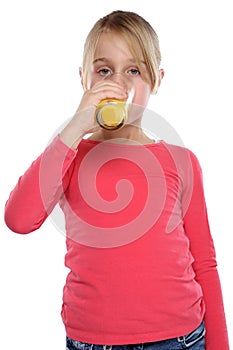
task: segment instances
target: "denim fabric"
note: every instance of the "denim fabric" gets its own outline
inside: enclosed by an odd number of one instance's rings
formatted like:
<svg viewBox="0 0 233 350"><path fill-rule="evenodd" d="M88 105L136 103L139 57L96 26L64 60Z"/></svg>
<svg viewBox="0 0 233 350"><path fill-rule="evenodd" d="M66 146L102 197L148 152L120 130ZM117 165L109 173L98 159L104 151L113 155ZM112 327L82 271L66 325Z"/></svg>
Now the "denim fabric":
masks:
<svg viewBox="0 0 233 350"><path fill-rule="evenodd" d="M97 345L85 343L73 340L67 337L66 340L66 350L179 350L183 349L198 350L205 350L205 331L204 322L202 322L199 327L198 327L192 332L186 335L177 338L169 339L162 341L145 343L126 345Z"/></svg>

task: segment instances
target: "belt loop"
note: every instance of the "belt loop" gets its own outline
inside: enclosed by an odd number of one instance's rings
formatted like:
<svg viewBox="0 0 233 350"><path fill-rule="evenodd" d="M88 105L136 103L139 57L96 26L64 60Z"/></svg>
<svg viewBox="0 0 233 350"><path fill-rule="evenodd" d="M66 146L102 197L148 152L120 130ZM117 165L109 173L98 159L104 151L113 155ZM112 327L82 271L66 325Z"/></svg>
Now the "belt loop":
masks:
<svg viewBox="0 0 233 350"><path fill-rule="evenodd" d="M112 345L103 345L103 350L112 350Z"/></svg>
<svg viewBox="0 0 233 350"><path fill-rule="evenodd" d="M181 336L177 338L177 341L181 343L184 343L184 336Z"/></svg>

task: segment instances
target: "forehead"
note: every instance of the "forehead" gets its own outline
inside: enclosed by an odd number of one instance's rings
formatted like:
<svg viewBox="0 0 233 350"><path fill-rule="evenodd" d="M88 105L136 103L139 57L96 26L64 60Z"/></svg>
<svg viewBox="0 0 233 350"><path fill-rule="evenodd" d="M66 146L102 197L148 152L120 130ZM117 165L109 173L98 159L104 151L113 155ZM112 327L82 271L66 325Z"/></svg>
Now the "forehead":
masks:
<svg viewBox="0 0 233 350"><path fill-rule="evenodd" d="M94 61L102 57L111 57L120 60L125 60L123 59L131 60L135 60L142 59L141 51L138 47L136 51L137 53L137 57L135 57L135 46L138 46L134 42L122 34L108 31L109 32L103 32L100 36L94 52L93 62Z"/></svg>

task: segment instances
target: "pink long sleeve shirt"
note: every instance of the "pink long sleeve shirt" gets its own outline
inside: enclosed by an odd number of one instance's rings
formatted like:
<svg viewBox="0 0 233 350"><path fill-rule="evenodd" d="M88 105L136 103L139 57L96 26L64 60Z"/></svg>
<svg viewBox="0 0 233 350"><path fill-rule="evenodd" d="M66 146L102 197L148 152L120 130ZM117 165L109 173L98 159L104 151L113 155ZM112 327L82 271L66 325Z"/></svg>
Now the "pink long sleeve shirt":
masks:
<svg viewBox="0 0 233 350"><path fill-rule="evenodd" d="M131 145L82 140L76 152L68 148L57 136L19 180L6 203L5 214L5 222L11 230L22 234L31 232L39 228L51 213L56 204L60 205L65 217L67 250L65 262L70 271L67 277L63 296L62 317L68 337L84 342L96 344L127 344L158 341L184 335L194 330L204 318L206 330L206 350L229 350L225 316L213 242L210 232L203 188L201 168L195 155L186 148L168 144L164 142L148 145Z"/></svg>

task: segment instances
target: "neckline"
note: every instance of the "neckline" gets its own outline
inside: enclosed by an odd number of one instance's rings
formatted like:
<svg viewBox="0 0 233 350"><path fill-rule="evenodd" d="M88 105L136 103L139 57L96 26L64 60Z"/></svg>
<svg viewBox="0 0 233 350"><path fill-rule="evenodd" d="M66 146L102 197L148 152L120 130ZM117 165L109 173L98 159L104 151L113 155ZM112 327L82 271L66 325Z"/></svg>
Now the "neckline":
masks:
<svg viewBox="0 0 233 350"><path fill-rule="evenodd" d="M112 142L112 139L107 140L103 141L94 140L88 139L83 138L81 142L83 143L96 145L100 144L104 144L112 147L122 147L133 148L144 147L148 148L152 147L156 147L164 143L164 141L160 139L156 140L152 140L155 142L146 144L141 144L135 141L132 141L132 143L128 143Z"/></svg>

